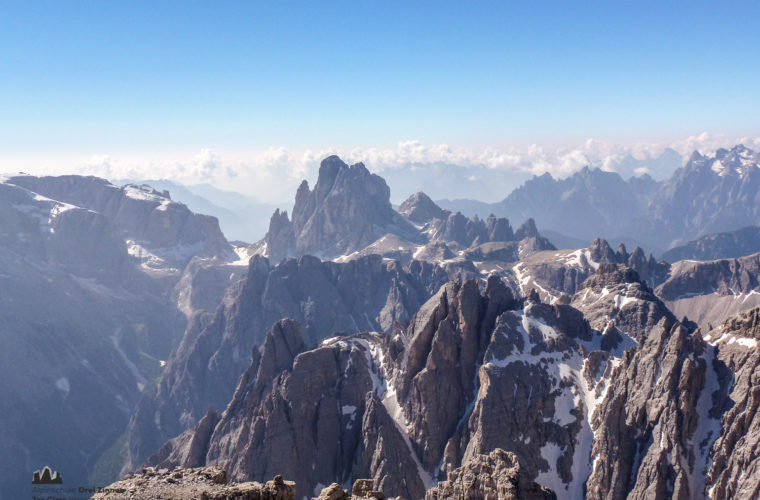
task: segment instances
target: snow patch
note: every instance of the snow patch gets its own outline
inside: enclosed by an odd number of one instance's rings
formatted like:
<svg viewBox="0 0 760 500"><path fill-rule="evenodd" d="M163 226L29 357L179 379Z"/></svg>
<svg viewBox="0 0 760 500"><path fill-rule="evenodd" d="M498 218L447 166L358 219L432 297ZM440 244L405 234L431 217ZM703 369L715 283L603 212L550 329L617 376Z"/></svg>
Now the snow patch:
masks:
<svg viewBox="0 0 760 500"><path fill-rule="evenodd" d="M560 499L562 497L561 493L567 491L567 485L562 481L557 472L557 460L563 455L563 450L560 446L553 442L547 442L540 450L541 457L549 464L549 471L540 472L536 478L537 483L554 491Z"/></svg>
<svg viewBox="0 0 760 500"><path fill-rule="evenodd" d="M351 415L352 420L354 418L356 413L357 407L353 405L343 405L341 409L342 416L343 415Z"/></svg>
<svg viewBox="0 0 760 500"><path fill-rule="evenodd" d="M248 266L250 259L253 256L250 252L248 247L242 246L236 246L232 248L238 257L238 260L230 262L230 265L239 266Z"/></svg>
<svg viewBox="0 0 760 500"><path fill-rule="evenodd" d="M70 390L70 384L69 380L65 377L61 377L55 382L56 388L60 390L63 394L64 398L65 397L69 394Z"/></svg>
<svg viewBox="0 0 760 500"><path fill-rule="evenodd" d="M161 195L156 193L150 186L145 185L139 186L130 184L123 187L124 192L127 197L135 200L155 202L161 204L165 202L169 203L171 201Z"/></svg>

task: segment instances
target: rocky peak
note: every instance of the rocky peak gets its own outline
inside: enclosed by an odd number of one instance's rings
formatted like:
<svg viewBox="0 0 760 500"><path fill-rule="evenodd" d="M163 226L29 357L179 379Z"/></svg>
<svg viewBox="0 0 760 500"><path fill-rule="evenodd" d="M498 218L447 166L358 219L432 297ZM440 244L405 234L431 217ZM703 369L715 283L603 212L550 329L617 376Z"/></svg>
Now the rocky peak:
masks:
<svg viewBox="0 0 760 500"><path fill-rule="evenodd" d="M690 294L695 295L709 293L716 293L720 295L732 295L752 292L760 287L760 253L736 259L724 259L712 261L681 261L672 265L669 278L658 287L658 294L668 300L675 300Z"/></svg>
<svg viewBox="0 0 760 500"><path fill-rule="evenodd" d="M700 155L697 151L691 156L686 166L686 171L711 171L721 177L743 176L758 168L758 163L760 163L760 154L740 144L729 149L723 148L718 148L712 156L706 155Z"/></svg>
<svg viewBox="0 0 760 500"><path fill-rule="evenodd" d="M297 255L310 254L332 258L364 248L386 233L390 232L414 239L415 229L394 211L390 202L390 190L382 178L369 172L362 162L349 166L336 156L330 156L321 162L317 183L311 191L305 180L297 191L292 220Z"/></svg>
<svg viewBox="0 0 760 500"><path fill-rule="evenodd" d="M530 229L517 235L513 233L512 228L508 220L502 217L489 216L486 220L482 220L476 215L471 219L465 216L460 212L452 212L444 211L444 218L432 220L432 227L431 238L434 240L450 242L465 248L474 247L491 242L508 242L527 237L532 233Z"/></svg>
<svg viewBox="0 0 760 500"><path fill-rule="evenodd" d="M486 228L488 232L488 237L490 241L511 241L516 239L508 219L504 217L497 217L492 214L490 214L486 221Z"/></svg>
<svg viewBox="0 0 760 500"><path fill-rule="evenodd" d="M700 487L691 477L698 465L703 464L707 449L699 427L699 418L707 419L707 415L697 413L697 407L706 377L705 344L698 333L693 335L679 324L664 319L638 347L626 353L614 375L608 398L603 402L594 417L598 435L591 455L598 458L599 467L594 468L588 481L588 498L663 498L698 498L704 496L704 481ZM679 457L690 457L688 462Z"/></svg>
<svg viewBox="0 0 760 500"><path fill-rule="evenodd" d="M447 480L440 482L426 493L425 500L472 499L482 499L497 498L501 500L545 500L556 499L557 495L547 488L542 487L533 481L527 478L515 454L499 449L495 449L488 454L478 455L464 465L450 473Z"/></svg>
<svg viewBox="0 0 760 500"><path fill-rule="evenodd" d="M711 167L721 175L725 175L731 173L742 175L747 173L751 170L758 168L758 163L760 160L760 155L742 144L738 144L729 150L721 148L715 152L715 161ZM720 166L716 163L720 162Z"/></svg>
<svg viewBox="0 0 760 500"><path fill-rule="evenodd" d="M120 237L126 241L131 253L137 256L147 254L151 256L146 261L146 266L154 265L165 268L176 267L183 268L193 256L232 258L234 253L222 233L216 218L191 212L185 205L171 200L166 192L159 192L149 186L129 184L119 188L104 179L74 175L38 177L25 175L10 178L7 182L22 187L45 197L101 214L111 222Z"/></svg>
<svg viewBox="0 0 760 500"><path fill-rule="evenodd" d="M534 219L529 217L518 229L515 233L515 238L519 240L530 237L536 237L540 236Z"/></svg>
<svg viewBox="0 0 760 500"><path fill-rule="evenodd" d="M600 238L595 238L589 247L589 251L591 252L591 257L594 262L603 263L615 263L617 260L615 253L608 243L606 239Z"/></svg>
<svg viewBox="0 0 760 500"><path fill-rule="evenodd" d="M478 220L470 219L466 217L460 212L449 213L447 218L443 222L443 226L437 236L437 239L454 242L466 247L473 245L476 241L483 243L487 238L485 231L485 225Z"/></svg>
<svg viewBox="0 0 760 500"><path fill-rule="evenodd" d="M630 255L628 259L628 266L635 269L643 267L647 264L647 259L645 253L641 247L637 246Z"/></svg>
<svg viewBox="0 0 760 500"><path fill-rule="evenodd" d="M709 436L712 440L719 434L709 449L712 463L704 461L709 467L705 483L713 498L731 498L750 497L760 490L760 480L756 474L747 474L746 470L755 470L758 465L758 456L756 451L760 445L760 384L757 374L760 369L760 358L758 322L760 318L760 308L755 307L728 320L704 337L709 344L708 352L713 354L712 367L715 375L707 374L706 389L713 390L711 407L708 417L712 419L714 432Z"/></svg>
<svg viewBox="0 0 760 500"><path fill-rule="evenodd" d="M301 324L291 319L283 319L274 324L267 336L261 350L261 360L258 364L256 379L262 383L267 383L278 374L291 366L296 356L306 349L302 334Z"/></svg>
<svg viewBox="0 0 760 500"><path fill-rule="evenodd" d="M629 258L629 255L627 251L626 246L622 243L620 243L617 250L615 255L616 257L616 261L619 262L627 262Z"/></svg>
<svg viewBox="0 0 760 500"><path fill-rule="evenodd" d="M756 307L737 316L727 319L723 326L723 330L735 332L745 338L751 339L760 340L760 308Z"/></svg>
<svg viewBox="0 0 760 500"><path fill-rule="evenodd" d="M399 212L408 219L419 224L424 224L434 219L440 219L446 216L446 212L442 209L431 199L423 192L417 192L411 196L400 205Z"/></svg>
<svg viewBox="0 0 760 500"><path fill-rule="evenodd" d="M636 271L622 264L607 263L599 265L595 273L588 278L573 299L572 305L582 312L593 328L603 332L613 327L636 339L640 339L659 322L664 318L672 322L676 320L674 316L641 278Z"/></svg>
<svg viewBox="0 0 760 500"><path fill-rule="evenodd" d="M607 285L614 285L624 283L641 283L640 277L636 271L626 266L613 263L601 263L597 269L595 274L590 277L587 281L588 286L599 286L603 287Z"/></svg>
<svg viewBox="0 0 760 500"><path fill-rule="evenodd" d="M302 326L303 342L310 348L317 346L321 340L338 332L357 333L363 331L392 332L397 325L407 326L415 311L449 279L446 270L430 263L414 261L405 267L374 254L344 263L324 262L312 256L284 260L273 267L265 257L255 255L250 259L247 277L233 285L213 316L191 324L154 392L145 396L140 403L130 424L130 462L135 467L168 439L179 434L202 418L209 405L221 409L229 402L240 376L248 368L252 346L267 344L267 333L274 325L286 332L294 332L293 328L283 326L280 318L292 318ZM287 347L276 352L298 352L296 335L287 335Z"/></svg>
<svg viewBox="0 0 760 500"><path fill-rule="evenodd" d="M266 254L274 264L280 262L283 258L295 256L296 249L295 236L293 225L289 219L287 211L281 211L277 208L270 219L269 229L264 240L266 247Z"/></svg>

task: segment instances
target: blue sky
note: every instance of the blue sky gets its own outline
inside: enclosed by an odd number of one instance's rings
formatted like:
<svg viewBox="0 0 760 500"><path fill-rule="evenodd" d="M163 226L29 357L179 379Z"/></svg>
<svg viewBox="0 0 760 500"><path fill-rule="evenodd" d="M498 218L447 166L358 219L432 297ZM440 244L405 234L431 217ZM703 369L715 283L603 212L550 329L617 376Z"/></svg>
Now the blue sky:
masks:
<svg viewBox="0 0 760 500"><path fill-rule="evenodd" d="M59 0L0 3L0 167L27 157L88 157L95 155L163 157L205 149L224 152L274 148L385 148L410 140L478 149L517 144L576 144L591 138L611 142L664 141L705 132L741 137L760 135L759 2L402 2L380 1L322 2L164 2L71 2Z"/></svg>

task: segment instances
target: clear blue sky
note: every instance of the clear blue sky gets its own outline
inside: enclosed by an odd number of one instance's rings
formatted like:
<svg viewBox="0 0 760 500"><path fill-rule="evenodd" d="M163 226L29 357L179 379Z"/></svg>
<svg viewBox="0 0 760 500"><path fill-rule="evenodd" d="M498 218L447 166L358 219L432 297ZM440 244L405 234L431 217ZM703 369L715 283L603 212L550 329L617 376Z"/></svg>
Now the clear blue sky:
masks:
<svg viewBox="0 0 760 500"><path fill-rule="evenodd" d="M95 153L267 147L382 146L411 139L476 147L508 143L574 141L590 137L623 141L681 136L706 131L739 135L760 133L760 2L418 2L361 1L339 2L258 2L28 1L0 3L0 155Z"/></svg>

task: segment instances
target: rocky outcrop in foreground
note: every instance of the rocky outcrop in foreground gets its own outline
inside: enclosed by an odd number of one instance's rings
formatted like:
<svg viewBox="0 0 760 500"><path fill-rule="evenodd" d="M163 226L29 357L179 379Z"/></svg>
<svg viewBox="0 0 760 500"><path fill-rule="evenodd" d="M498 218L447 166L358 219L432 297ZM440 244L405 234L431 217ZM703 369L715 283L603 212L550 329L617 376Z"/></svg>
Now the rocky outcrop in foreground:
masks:
<svg viewBox="0 0 760 500"><path fill-rule="evenodd" d="M429 490L426 495L425 500L461 499L516 500L556 500L557 496L550 490L539 485L533 481L529 481L521 471L520 465L515 455L500 449L496 449L487 455L480 455L465 465L451 472L447 481L440 482L437 486Z"/></svg>
<svg viewBox="0 0 760 500"><path fill-rule="evenodd" d="M311 498L314 500L361 500L365 499L388 500L401 500L401 497L395 497L389 498L381 491L375 490L375 482L370 479L359 479L354 482L353 488L350 493L337 483L333 483L322 490L318 497Z"/></svg>
<svg viewBox="0 0 760 500"><path fill-rule="evenodd" d="M90 500L142 500L148 498L166 500L295 500L295 482L285 480L279 475L264 483L254 482L228 483L226 470L215 466L208 467L190 468L177 467L173 469L149 467L143 468L140 473L128 474L118 481L104 488L93 496ZM401 497L389 498L381 491L375 490L375 482L370 479L357 479L354 483L351 493L335 482L322 490L319 495L311 500L401 500ZM490 498L476 492L475 496L467 496L471 500ZM502 498L545 498L543 497L515 497L510 496ZM503 471L499 469L493 471L494 475Z"/></svg>
<svg viewBox="0 0 760 500"><path fill-rule="evenodd" d="M295 484L289 481L284 481L280 475L263 484L257 482L227 483L226 471L218 467L182 468L170 469L143 468L139 474L128 474L122 480L112 484L93 496L92 500L118 500L155 498L165 500L294 500Z"/></svg>
<svg viewBox="0 0 760 500"><path fill-rule="evenodd" d="M91 500L118 500L154 498L164 500L294 500L296 489L295 482L285 480L279 475L263 484L258 482L228 483L226 470L215 466L194 468L164 468L146 467L138 474L127 474L123 479L104 488L93 496ZM498 449L487 455L482 455L451 474L449 480L441 482L427 492L426 500L460 499L467 500L556 500L556 494L525 477L514 454ZM376 489L376 482L371 479L356 479L350 492L336 482L326 487L312 500L402 500L402 497L388 497L381 491Z"/></svg>

